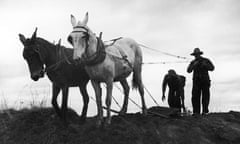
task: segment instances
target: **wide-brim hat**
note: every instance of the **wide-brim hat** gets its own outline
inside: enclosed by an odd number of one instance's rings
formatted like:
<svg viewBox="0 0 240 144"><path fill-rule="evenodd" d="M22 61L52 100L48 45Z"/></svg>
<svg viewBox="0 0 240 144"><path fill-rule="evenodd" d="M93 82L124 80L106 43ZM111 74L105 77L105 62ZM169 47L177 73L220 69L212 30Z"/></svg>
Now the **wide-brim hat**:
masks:
<svg viewBox="0 0 240 144"><path fill-rule="evenodd" d="M195 48L193 52L194 53L189 54L194 56L197 55L202 55L203 53L199 48Z"/></svg>

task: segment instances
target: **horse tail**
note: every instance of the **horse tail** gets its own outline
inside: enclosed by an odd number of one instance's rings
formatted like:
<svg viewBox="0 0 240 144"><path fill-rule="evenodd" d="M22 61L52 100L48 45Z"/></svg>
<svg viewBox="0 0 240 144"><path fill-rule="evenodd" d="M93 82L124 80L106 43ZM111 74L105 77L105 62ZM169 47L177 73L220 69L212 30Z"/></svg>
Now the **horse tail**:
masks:
<svg viewBox="0 0 240 144"><path fill-rule="evenodd" d="M138 89L140 85L139 76L139 74L137 72L133 71L133 75L132 84L133 89Z"/></svg>
<svg viewBox="0 0 240 144"><path fill-rule="evenodd" d="M141 48L140 48L138 44L137 43L134 45L135 49L135 57L133 69L133 74L132 85L133 89L138 89L139 92L141 97L142 105L142 110L144 115L148 114L147 113L147 110L145 101L144 96L144 86L142 82L142 61L143 61Z"/></svg>
<svg viewBox="0 0 240 144"><path fill-rule="evenodd" d="M135 60L133 66L133 72L132 85L133 89L138 89L143 86L142 81L142 52L139 46L137 45L136 44L135 55Z"/></svg>

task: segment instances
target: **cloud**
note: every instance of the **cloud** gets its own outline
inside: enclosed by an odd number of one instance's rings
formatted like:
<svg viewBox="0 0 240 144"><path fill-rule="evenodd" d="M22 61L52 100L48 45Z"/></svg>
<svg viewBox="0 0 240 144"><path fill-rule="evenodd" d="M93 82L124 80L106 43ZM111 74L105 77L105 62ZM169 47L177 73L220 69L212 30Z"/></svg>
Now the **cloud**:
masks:
<svg viewBox="0 0 240 144"><path fill-rule="evenodd" d="M239 95L240 91L239 89L240 85L239 80L240 82L240 77L238 77L238 78L230 80L226 80L221 82L217 82L213 83L213 88L212 88L216 96L217 94L219 98L220 96L223 102L224 101L226 102L224 103L233 104L238 104L239 100L240 102Z"/></svg>
<svg viewBox="0 0 240 144"><path fill-rule="evenodd" d="M234 0L170 0L123 0L119 1L105 0L97 1L99 0L71 0L67 1L47 0L36 1L28 0L24 1L0 0L0 16L2 20L0 24L0 36L2 47L0 50L1 58L0 71L1 85L7 84L7 79L11 77L19 77L24 76L30 79L27 65L22 56L22 45L19 40L18 33L22 33L27 37L31 36L36 26L39 27L37 35L51 42L62 38L64 45L70 46L66 41L67 36L72 29L70 22L70 14L74 14L77 19L82 19L86 11L89 11L89 26L97 34L103 30L103 39L106 40L122 36L132 37L138 42L152 48L177 55L189 57L194 47L199 47L204 51L204 55L212 59L216 67L215 71L211 73L213 82L216 82L216 93L219 94L223 91L228 94L240 92L236 89L239 85L233 80L239 76L238 71L240 47L240 31L239 27L240 23L240 1ZM186 64L146 65L143 66L143 73L150 89L158 95L160 83L162 77L169 68L173 68L179 73L189 76L188 81L191 82L190 74L186 74ZM177 61L177 59L159 54L155 52L151 52L143 48L144 60L149 62L162 61ZM153 74L153 69L157 71ZM159 76L159 80L155 79ZM154 79L157 82L153 83Z"/></svg>
<svg viewBox="0 0 240 144"><path fill-rule="evenodd" d="M236 77L232 79L223 80L216 83L217 84L226 86L232 88L237 88L237 90L240 86L239 80L240 82L240 77Z"/></svg>
<svg viewBox="0 0 240 144"><path fill-rule="evenodd" d="M0 64L0 70L1 68L0 75L0 84L2 84L6 82L9 78L13 78L11 79L24 76L29 75L27 64L26 65L12 64Z"/></svg>
<svg viewBox="0 0 240 144"><path fill-rule="evenodd" d="M235 48L231 47L227 48L229 49L223 49L219 50L216 52L215 53L217 56L218 54L220 58L221 56L221 59L226 60L232 60L230 59L240 60L240 49Z"/></svg>
<svg viewBox="0 0 240 144"><path fill-rule="evenodd" d="M186 55L186 51L191 51L193 47L199 46L207 48L210 52L214 53L222 49L229 47L233 47L234 44L238 45L239 33L236 25L239 21L238 8L238 2L232 1L212 1L208 0L200 1L179 1L175 0L171 1L164 0L160 1L156 0L146 2L142 0L138 1L133 0L131 1L125 1L120 4L114 1L105 1L110 7L110 11L113 17L109 17L109 27L105 27L104 31L105 31L104 35L108 36L109 33L117 33L131 36L155 48L161 48L162 50L166 50Z"/></svg>
<svg viewBox="0 0 240 144"><path fill-rule="evenodd" d="M1 0L0 3L0 8L4 8L6 5L8 0Z"/></svg>

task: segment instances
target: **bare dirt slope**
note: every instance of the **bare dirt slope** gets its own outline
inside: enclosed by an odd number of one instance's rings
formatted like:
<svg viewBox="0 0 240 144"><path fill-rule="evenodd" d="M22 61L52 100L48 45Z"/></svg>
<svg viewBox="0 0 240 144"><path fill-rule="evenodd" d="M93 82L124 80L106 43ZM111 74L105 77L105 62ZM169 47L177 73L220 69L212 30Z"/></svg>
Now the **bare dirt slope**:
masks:
<svg viewBox="0 0 240 144"><path fill-rule="evenodd" d="M69 110L68 115L69 123L69 127L64 127L52 108L35 108L35 109L15 111L16 110L9 110L0 114L0 143L3 144L163 144L223 144L231 143L238 144L240 143L240 112L214 113L204 116L194 117L192 116L164 118L157 116L151 115L144 117L140 113L132 114L128 114L124 116L114 116L111 126L104 128L95 128L95 118L93 117L88 118L84 124L80 123L79 116L74 111ZM153 107L151 111L164 113L160 107Z"/></svg>

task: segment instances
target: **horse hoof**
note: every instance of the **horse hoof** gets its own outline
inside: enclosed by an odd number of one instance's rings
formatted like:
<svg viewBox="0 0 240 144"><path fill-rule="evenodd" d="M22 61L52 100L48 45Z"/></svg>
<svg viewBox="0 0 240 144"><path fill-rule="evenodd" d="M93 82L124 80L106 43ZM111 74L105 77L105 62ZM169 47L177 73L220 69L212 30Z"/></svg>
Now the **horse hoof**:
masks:
<svg viewBox="0 0 240 144"><path fill-rule="evenodd" d="M106 125L110 125L111 123L111 119L109 118L107 119L106 119L105 123Z"/></svg>
<svg viewBox="0 0 240 144"><path fill-rule="evenodd" d="M146 109L144 110L143 111L143 115L146 116L147 116L148 113Z"/></svg>
<svg viewBox="0 0 240 144"><path fill-rule="evenodd" d="M86 117L80 117L80 124L84 124L86 121Z"/></svg>
<svg viewBox="0 0 240 144"><path fill-rule="evenodd" d="M125 113L123 112L119 112L120 117L121 116L125 115Z"/></svg>
<svg viewBox="0 0 240 144"><path fill-rule="evenodd" d="M126 110L122 110L119 112L119 116L120 114L121 116L126 114Z"/></svg>
<svg viewBox="0 0 240 144"><path fill-rule="evenodd" d="M100 128L102 124L102 123L99 119L96 123L96 128Z"/></svg>
<svg viewBox="0 0 240 144"><path fill-rule="evenodd" d="M106 120L104 124L104 128L108 128L111 124L111 121L107 120Z"/></svg>

